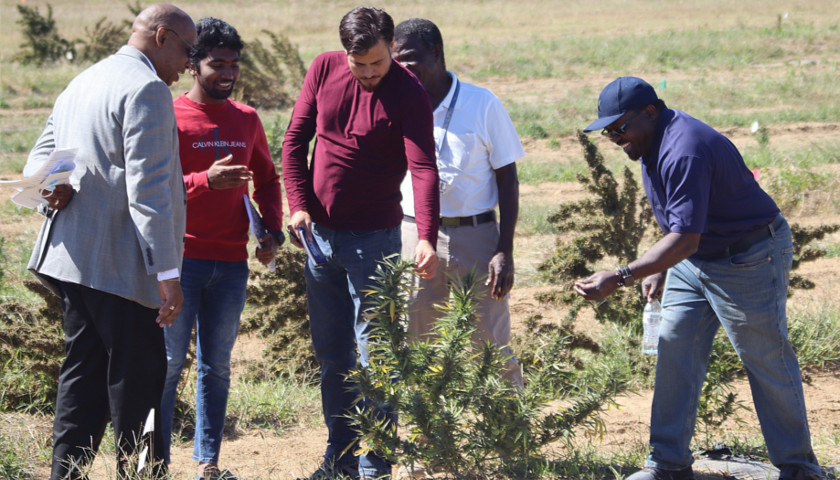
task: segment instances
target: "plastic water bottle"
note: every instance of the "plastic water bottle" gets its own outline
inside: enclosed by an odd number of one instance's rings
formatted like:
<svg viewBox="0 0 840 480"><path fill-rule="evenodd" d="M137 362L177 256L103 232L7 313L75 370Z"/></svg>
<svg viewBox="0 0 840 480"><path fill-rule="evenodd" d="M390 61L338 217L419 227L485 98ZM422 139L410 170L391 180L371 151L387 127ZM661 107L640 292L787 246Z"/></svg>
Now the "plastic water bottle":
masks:
<svg viewBox="0 0 840 480"><path fill-rule="evenodd" d="M643 324L644 330L642 342L642 351L646 354L658 354L658 347L661 319L661 304L657 299L655 301L646 303L643 313Z"/></svg>

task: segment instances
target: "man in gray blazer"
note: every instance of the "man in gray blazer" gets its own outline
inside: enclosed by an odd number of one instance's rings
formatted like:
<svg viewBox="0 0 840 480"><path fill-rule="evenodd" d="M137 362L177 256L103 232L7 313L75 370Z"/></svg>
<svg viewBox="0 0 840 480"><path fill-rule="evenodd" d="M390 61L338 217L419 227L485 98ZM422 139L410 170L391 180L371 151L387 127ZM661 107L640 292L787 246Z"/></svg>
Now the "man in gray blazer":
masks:
<svg viewBox="0 0 840 480"><path fill-rule="evenodd" d="M109 417L114 428L118 452L118 471L124 476L130 467L128 459L139 452L143 442L151 441L147 460L152 466L152 476L164 476L159 406L166 370L163 325L170 325L179 315L183 298L178 280L184 246L186 197L178 153L177 133L170 86L186 68L190 48L197 38L194 23L186 13L170 4L155 4L142 11L135 20L127 46L78 75L57 99L45 129L30 154L24 174L33 174L54 149L77 148L76 165L70 185L46 197L49 206L28 267L63 300L66 357L60 371L53 435L52 480L79 478L96 453ZM154 408L154 434L143 437L144 422Z"/></svg>

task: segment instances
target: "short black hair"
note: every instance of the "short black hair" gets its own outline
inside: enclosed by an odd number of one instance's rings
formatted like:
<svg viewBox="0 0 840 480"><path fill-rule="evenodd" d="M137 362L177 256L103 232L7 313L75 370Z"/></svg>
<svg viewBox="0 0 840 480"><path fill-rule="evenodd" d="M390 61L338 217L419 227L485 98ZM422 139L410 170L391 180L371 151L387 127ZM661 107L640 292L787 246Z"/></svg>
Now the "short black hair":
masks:
<svg viewBox="0 0 840 480"><path fill-rule="evenodd" d="M190 61L197 69L200 61L208 56L211 49L222 47L229 48L239 53L244 48L244 44L235 28L222 20L212 17L204 17L196 23L197 39L190 54Z"/></svg>
<svg viewBox="0 0 840 480"><path fill-rule="evenodd" d="M365 52L378 43L383 38L389 47L394 37L394 25L392 17L383 10L373 7L357 7L346 14L341 20L339 30L341 42L346 52L350 54L359 54Z"/></svg>
<svg viewBox="0 0 840 480"><path fill-rule="evenodd" d="M414 36L422 43L424 47L431 51L436 46L440 46L441 56L441 60L445 70L444 48L441 34L437 26L431 20L415 17L406 20L397 25L394 31L394 37L397 42L410 36Z"/></svg>

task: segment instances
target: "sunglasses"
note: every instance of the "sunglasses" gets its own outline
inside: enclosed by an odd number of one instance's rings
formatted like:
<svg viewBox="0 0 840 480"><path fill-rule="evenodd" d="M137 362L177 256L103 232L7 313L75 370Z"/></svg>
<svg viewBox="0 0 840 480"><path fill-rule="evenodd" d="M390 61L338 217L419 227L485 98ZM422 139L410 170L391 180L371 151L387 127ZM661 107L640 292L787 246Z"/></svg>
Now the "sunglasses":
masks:
<svg viewBox="0 0 840 480"><path fill-rule="evenodd" d="M166 27L161 27L163 30L171 32L187 47L187 55L189 56L190 53L194 47L193 45L189 43L180 36L178 32L173 29Z"/></svg>
<svg viewBox="0 0 840 480"><path fill-rule="evenodd" d="M615 137L623 135L626 133L626 129L631 121L638 117L643 112L640 110L630 117L620 126L616 129L612 130L605 128L601 131L601 135L609 137Z"/></svg>

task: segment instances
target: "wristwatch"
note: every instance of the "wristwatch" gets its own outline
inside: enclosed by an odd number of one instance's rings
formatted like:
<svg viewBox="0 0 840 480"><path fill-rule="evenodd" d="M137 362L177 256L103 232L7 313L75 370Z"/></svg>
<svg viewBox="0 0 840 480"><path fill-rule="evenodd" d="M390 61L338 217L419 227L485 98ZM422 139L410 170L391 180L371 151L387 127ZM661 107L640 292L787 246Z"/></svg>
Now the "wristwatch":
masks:
<svg viewBox="0 0 840 480"><path fill-rule="evenodd" d="M619 286L631 286L635 283L635 279L628 265L624 265L617 268L615 273L618 278L617 282Z"/></svg>

